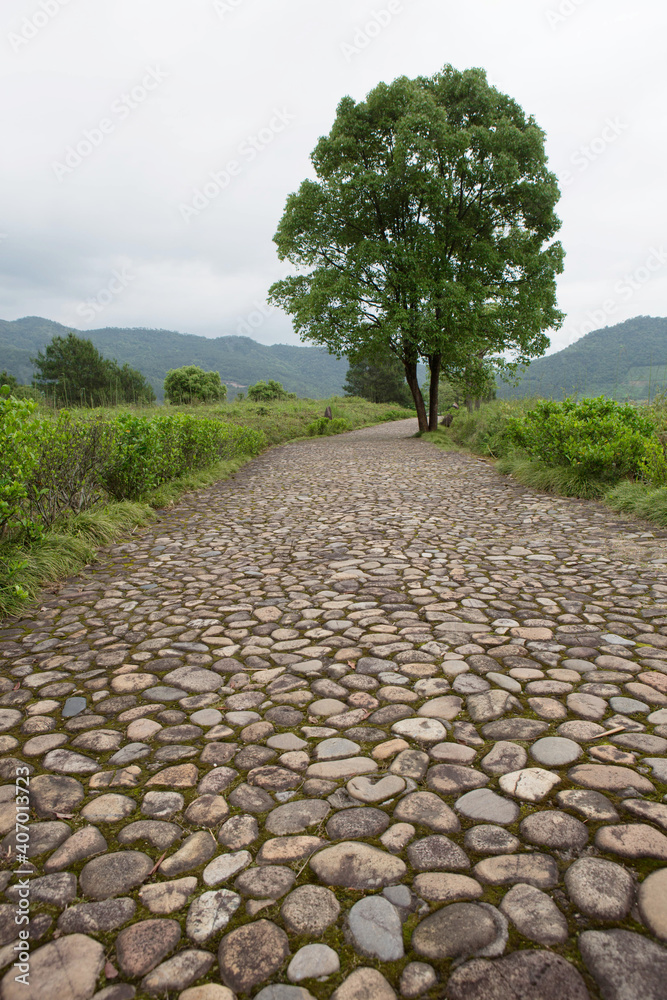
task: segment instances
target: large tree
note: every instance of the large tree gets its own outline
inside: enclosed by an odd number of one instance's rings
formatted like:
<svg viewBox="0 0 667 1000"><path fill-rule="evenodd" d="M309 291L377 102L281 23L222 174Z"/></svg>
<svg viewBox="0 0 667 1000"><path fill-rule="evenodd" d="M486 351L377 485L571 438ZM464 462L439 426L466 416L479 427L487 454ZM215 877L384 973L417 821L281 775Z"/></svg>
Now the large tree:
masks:
<svg viewBox="0 0 667 1000"><path fill-rule="evenodd" d="M407 407L411 406L411 394L405 380L403 367L396 355L389 352L383 353L362 351L348 357L349 365L343 388L345 395L361 397L376 403L394 402Z"/></svg>
<svg viewBox="0 0 667 1000"><path fill-rule="evenodd" d="M126 365L121 368L115 360L104 358L89 339L81 338L70 332L66 337L55 336L50 343L31 360L36 369L33 384L58 406L97 406L124 403L149 403L155 401L155 393L142 374Z"/></svg>
<svg viewBox="0 0 667 1000"><path fill-rule="evenodd" d="M280 258L289 260L300 272L272 285L270 299L291 314L301 338L325 345L338 356L368 349L393 352L403 366L422 430L437 426L439 377L464 366L468 357L495 358L501 372L543 353L549 343L544 331L563 322L556 305L555 275L561 271L563 251L553 239L561 224L554 211L559 195L556 178L547 168L543 132L515 101L489 85L482 69L459 72L450 66L434 76L378 85L361 104L346 96L341 102L330 134L320 139L311 158L319 180L307 180L289 198L275 237ZM430 367L429 415L417 379L417 364L422 358Z"/></svg>

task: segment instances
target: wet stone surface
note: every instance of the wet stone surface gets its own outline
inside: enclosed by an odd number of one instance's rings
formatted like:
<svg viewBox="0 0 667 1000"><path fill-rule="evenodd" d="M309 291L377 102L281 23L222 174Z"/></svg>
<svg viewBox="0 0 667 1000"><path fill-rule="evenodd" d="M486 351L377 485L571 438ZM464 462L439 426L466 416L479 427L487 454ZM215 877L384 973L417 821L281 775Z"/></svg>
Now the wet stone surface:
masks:
<svg viewBox="0 0 667 1000"><path fill-rule="evenodd" d="M131 536L101 552L98 561L0 630L0 994L10 1000L139 1000L166 995L184 1000L391 1000L401 996L463 1000L662 1000L667 972L667 533L625 520L594 504L536 494L503 477L479 459L440 451L415 438L410 420L275 449L254 460L232 478L187 497ZM14 981L21 877L30 881L30 989ZM24 863L16 833L16 775L30 777L29 845Z"/></svg>

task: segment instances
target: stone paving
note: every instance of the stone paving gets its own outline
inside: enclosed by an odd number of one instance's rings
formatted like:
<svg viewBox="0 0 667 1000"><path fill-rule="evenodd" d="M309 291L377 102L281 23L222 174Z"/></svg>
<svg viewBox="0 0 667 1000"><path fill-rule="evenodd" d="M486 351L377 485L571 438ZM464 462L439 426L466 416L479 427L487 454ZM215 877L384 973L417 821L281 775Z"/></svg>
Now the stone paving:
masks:
<svg viewBox="0 0 667 1000"><path fill-rule="evenodd" d="M415 422L402 422L272 449L228 480L187 497L148 528L101 553L99 561L0 635L0 815L2 843L0 946L2 1000L127 1000L160 996L185 1000L390 1000L396 996L469 1000L666 1000L667 983L667 533L623 520L598 505L536 494L501 476L479 458L443 452L413 437ZM15 919L26 891L30 898L29 986L13 964L26 948ZM25 776L16 794L16 775L30 776L30 816L25 809Z"/></svg>

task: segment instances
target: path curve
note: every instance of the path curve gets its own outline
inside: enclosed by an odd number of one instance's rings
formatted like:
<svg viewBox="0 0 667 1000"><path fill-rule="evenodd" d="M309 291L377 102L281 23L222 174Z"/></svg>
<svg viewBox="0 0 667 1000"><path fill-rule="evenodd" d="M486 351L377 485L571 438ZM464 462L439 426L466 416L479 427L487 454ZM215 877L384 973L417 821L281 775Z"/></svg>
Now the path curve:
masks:
<svg viewBox="0 0 667 1000"><path fill-rule="evenodd" d="M221 483L185 497L150 526L100 553L99 561L0 634L0 837L0 968L2 1000L128 1000L155 996L199 1000L257 997L261 1000L388 1000L394 996L483 1000L665 1000L667 954L667 533L618 517L600 505L542 495L500 476L480 458L442 451L415 438L416 420L273 448ZM24 891L30 898L29 986L14 963L27 948L16 918Z"/></svg>

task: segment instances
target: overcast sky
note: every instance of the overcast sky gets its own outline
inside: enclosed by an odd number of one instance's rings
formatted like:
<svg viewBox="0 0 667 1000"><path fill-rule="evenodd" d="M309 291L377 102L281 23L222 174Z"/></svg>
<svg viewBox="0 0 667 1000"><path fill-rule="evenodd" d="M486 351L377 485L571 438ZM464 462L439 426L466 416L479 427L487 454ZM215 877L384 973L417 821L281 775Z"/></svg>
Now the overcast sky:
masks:
<svg viewBox="0 0 667 1000"><path fill-rule="evenodd" d="M479 0L163 0L2 0L0 15L1 132L0 175L0 319L39 315L82 330L109 326L166 328L208 336L242 333L264 343L300 343L287 316L265 304L269 285L286 272L271 241L288 195L312 172L309 157L318 137L329 132L342 96L361 100L380 81L434 74L448 62L457 68L484 67L492 83L516 99L546 132L550 166L561 180L561 240L568 256L559 283L559 306L568 315L562 329L552 335L552 350L564 347L590 330L638 315L667 316L666 63L667 11L654 0Z"/></svg>

